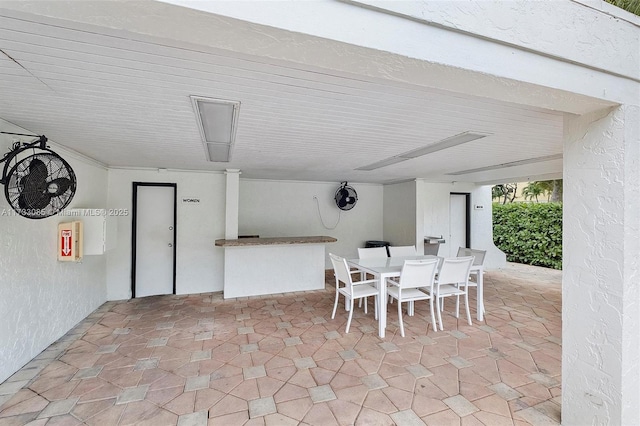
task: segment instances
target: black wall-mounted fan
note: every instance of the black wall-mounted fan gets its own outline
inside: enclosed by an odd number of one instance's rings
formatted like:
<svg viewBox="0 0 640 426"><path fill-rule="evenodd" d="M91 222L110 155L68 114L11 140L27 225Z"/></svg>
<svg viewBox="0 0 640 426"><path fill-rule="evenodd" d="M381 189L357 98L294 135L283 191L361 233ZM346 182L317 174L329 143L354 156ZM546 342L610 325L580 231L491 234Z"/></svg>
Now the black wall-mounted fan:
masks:
<svg viewBox="0 0 640 426"><path fill-rule="evenodd" d="M342 182L340 187L336 192L335 197L335 201L338 208L345 211L350 210L354 207L358 199L357 194L353 187L349 186L347 182Z"/></svg>
<svg viewBox="0 0 640 426"><path fill-rule="evenodd" d="M1 182L5 187L5 196L9 204L19 215L31 219L41 219L57 214L69 204L76 192L76 176L70 165L61 157L46 146L47 138L40 135L36 141L29 143L16 142L9 151L0 161L5 162ZM34 150L31 155L22 156L27 150ZM24 136L32 136L5 132L1 133Z"/></svg>

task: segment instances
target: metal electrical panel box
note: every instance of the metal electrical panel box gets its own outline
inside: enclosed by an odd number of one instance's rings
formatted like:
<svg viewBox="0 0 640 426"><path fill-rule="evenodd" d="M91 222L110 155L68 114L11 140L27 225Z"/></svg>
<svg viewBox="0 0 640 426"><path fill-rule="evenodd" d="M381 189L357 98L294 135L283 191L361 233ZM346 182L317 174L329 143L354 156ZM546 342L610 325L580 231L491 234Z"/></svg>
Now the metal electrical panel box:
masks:
<svg viewBox="0 0 640 426"><path fill-rule="evenodd" d="M117 217L110 214L110 211L106 209L70 209L65 211L65 215L70 219L81 220L83 224L83 255L102 255L108 250L115 248L117 239Z"/></svg>

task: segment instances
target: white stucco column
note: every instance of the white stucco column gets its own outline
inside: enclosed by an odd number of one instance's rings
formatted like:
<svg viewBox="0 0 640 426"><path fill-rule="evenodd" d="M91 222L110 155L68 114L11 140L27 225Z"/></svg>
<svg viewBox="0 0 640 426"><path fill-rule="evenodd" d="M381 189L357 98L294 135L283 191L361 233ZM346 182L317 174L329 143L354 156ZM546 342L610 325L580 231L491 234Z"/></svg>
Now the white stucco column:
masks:
<svg viewBox="0 0 640 426"><path fill-rule="evenodd" d="M239 217L238 218L239 210L239 177L241 173L239 169L228 169L225 171L226 177L226 196L225 219L225 239L237 239L238 235Z"/></svg>
<svg viewBox="0 0 640 426"><path fill-rule="evenodd" d="M562 424L569 425L601 424L624 425L640 425L640 295L639 291L640 227L640 109L638 105L625 105L608 112L565 119L564 150L564 207L563 282Z"/></svg>

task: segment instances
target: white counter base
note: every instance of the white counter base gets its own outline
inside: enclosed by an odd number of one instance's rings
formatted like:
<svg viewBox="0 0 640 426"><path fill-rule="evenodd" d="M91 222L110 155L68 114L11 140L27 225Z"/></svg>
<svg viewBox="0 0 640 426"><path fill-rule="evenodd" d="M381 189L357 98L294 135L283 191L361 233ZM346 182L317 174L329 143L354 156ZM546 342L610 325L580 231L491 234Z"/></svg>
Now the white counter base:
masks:
<svg viewBox="0 0 640 426"><path fill-rule="evenodd" d="M224 258L224 299L280 293L325 289L325 244L283 244L279 245L226 246Z"/></svg>

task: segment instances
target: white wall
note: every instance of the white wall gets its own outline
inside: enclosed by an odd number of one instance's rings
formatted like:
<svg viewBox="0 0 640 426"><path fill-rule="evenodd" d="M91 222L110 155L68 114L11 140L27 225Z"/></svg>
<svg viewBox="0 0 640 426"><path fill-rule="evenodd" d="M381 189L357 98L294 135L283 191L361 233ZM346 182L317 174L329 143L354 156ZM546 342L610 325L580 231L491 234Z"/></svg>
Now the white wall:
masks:
<svg viewBox="0 0 640 426"><path fill-rule="evenodd" d="M449 240L450 229L449 224L449 209L450 193L471 193L471 233L470 238L471 248L487 250L484 266L488 269L503 267L506 263L506 255L496 247L493 242L492 210L490 186L479 186L467 183L430 183L422 181L418 184L417 202L422 205L418 207L418 211L423 210L423 218L424 236L438 236L442 235L447 243L440 245L439 256L455 256L459 247L451 247ZM473 209L477 205L481 205L485 208L481 210Z"/></svg>
<svg viewBox="0 0 640 426"><path fill-rule="evenodd" d="M239 235L257 234L261 237L328 235L337 238L338 242L327 244L325 251L348 257L357 257L357 247L364 247L366 240L378 240L382 239L383 201L383 190L381 185L351 183L358 195L358 201L354 208L348 211L341 211L335 206L334 195L340 184L335 183L282 181L241 179L240 184L239 215ZM330 268L330 261L326 255L325 267ZM322 216L322 222L318 211L318 205Z"/></svg>
<svg viewBox="0 0 640 426"><path fill-rule="evenodd" d="M470 192L472 205L483 204L485 210L471 210L471 237L472 247L488 250L485 266L490 269L504 266L507 258L493 243L490 187L470 184L428 183L421 180L392 185L352 184L358 194L358 204L352 210L340 213L340 221L334 230L326 229L320 220L314 196L318 198L323 220L330 228L336 224L339 211L332 200L339 183L323 183L240 179L239 235L259 235L263 237L315 235L326 235L336 237L339 242L328 244L326 251L349 257L357 255L357 247L364 247L366 240L388 240L395 245L421 243L425 235L443 235L447 240L449 233L449 192ZM441 247L440 255L447 255L450 247L446 244ZM330 263L327 258L325 267L330 268ZM417 217L417 211L424 216Z"/></svg>
<svg viewBox="0 0 640 426"><path fill-rule="evenodd" d="M104 256L85 256L81 263L57 262L57 224L70 220L56 216L38 220L30 220L15 214L4 197L0 196L0 233L2 237L0 245L0 364L0 383L7 378L106 301L105 269L106 263ZM83 207L106 208L107 169L67 151L52 146L71 166L76 174L78 182L75 196L68 208ZM7 152L11 139L0 134L0 153ZM12 131L5 121L2 130Z"/></svg>
<svg viewBox="0 0 640 426"><path fill-rule="evenodd" d="M384 185L384 201L383 240L387 241L392 245L415 245L420 248L416 238L416 185L415 181L401 183L388 185Z"/></svg>
<svg viewBox="0 0 640 426"><path fill-rule="evenodd" d="M190 172L169 170L162 173L154 170L110 169L108 179L108 207L114 209L128 209L131 213L132 203L132 182L168 182L177 184L176 265L176 293L181 294L223 291L223 249L214 246L216 239L224 238L225 222L225 174L218 172ZM107 252L107 300L127 299L131 297L131 248L132 216L118 217L117 249ZM198 198L200 203L183 203L182 198Z"/></svg>

